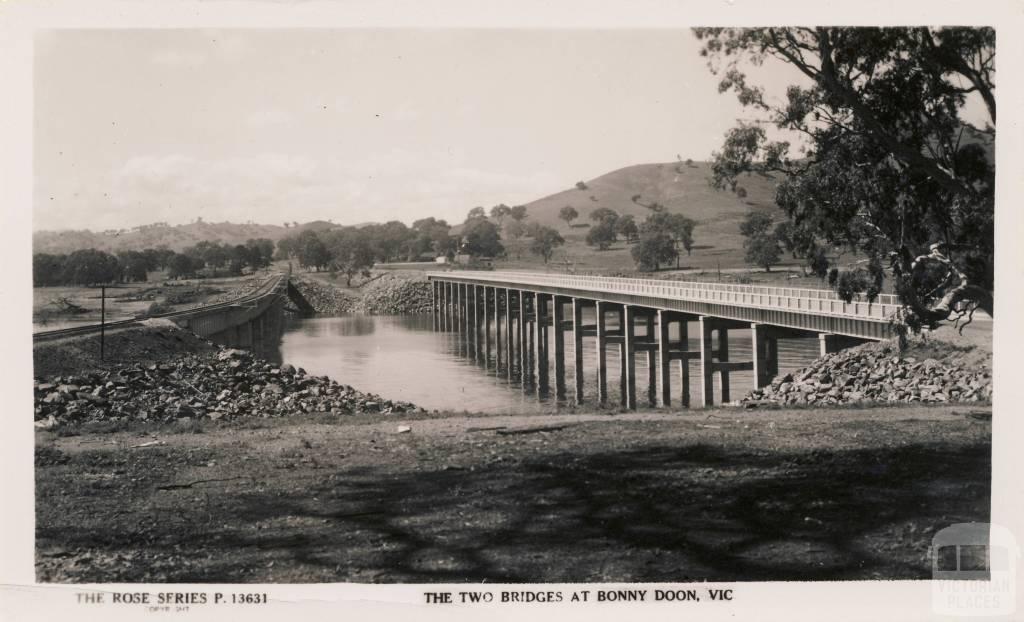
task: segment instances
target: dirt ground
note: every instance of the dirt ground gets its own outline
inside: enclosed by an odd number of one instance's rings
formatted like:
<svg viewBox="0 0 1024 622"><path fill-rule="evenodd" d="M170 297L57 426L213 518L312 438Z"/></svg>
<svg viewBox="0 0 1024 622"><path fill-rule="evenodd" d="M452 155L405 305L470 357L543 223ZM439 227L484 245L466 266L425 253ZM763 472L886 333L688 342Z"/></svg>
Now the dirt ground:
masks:
<svg viewBox="0 0 1024 622"><path fill-rule="evenodd" d="M43 582L493 582L905 579L930 577L928 547L933 533L953 523L989 520L991 427L989 410L942 407L811 410L737 410L520 416L423 415L409 418L369 416L194 424L187 430L163 426L119 433L36 434L37 579Z"/></svg>

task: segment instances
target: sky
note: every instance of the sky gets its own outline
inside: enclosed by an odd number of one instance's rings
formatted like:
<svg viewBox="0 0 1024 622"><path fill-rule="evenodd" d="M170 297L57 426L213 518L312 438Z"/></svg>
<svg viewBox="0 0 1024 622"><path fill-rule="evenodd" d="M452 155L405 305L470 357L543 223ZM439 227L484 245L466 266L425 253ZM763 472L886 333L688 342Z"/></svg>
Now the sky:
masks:
<svg viewBox="0 0 1024 622"><path fill-rule="evenodd" d="M195 220L270 223L322 219L344 224L397 219L407 222L430 215L460 222L471 207L525 203L630 164L707 158L742 112L732 95L721 95L689 30L438 30L416 29L340 30L152 30L68 30L40 32L35 47L34 229L124 228L152 222L185 223Z"/></svg>
<svg viewBox="0 0 1024 622"><path fill-rule="evenodd" d="M34 229L117 229L155 222L230 221L274 224L321 219L343 224L436 217L459 223L471 207L526 203L628 165L684 159L707 160L737 119L749 116L730 94L721 94L690 30L300 29L260 30L132 29L126 30L48 30L36 34L34 74ZM758 78L781 85L792 81L791 68L761 67Z"/></svg>

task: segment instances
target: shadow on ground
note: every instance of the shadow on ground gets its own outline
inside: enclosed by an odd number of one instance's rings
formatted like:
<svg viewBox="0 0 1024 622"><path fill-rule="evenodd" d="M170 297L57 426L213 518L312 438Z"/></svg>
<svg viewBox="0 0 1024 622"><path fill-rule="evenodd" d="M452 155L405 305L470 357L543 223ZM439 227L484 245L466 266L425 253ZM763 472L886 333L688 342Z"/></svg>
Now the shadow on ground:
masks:
<svg viewBox="0 0 1024 622"><path fill-rule="evenodd" d="M122 525L127 539L144 536L152 556L141 555L132 574L118 573L118 580L140 576L137 571L163 552L191 560L147 575L174 582L331 581L376 582L493 582L908 579L930 577L926 553L932 533L954 522L988 520L990 459L989 445L914 445L895 448L790 453L732 450L698 444L583 455L553 453L515 463L502 462L436 470L323 468L297 486L276 487L272 471L206 498L203 520L179 522L166 519ZM89 528L57 533L41 527L40 538L58 539L64 547L114 547L118 541ZM113 580L89 575L80 580Z"/></svg>

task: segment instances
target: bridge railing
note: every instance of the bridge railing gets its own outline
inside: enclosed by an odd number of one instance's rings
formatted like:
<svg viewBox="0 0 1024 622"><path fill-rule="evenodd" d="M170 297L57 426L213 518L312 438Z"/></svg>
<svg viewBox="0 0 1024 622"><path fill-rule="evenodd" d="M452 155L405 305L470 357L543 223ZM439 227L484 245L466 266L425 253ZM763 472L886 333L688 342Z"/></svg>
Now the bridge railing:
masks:
<svg viewBox="0 0 1024 622"><path fill-rule="evenodd" d="M802 312L819 315L853 317L863 319L884 320L890 318L900 307L892 301L896 298L890 295L885 301L870 302L857 300L848 303L838 298L832 291L793 288L780 288L709 283L541 273L532 272L455 271L427 273L429 277L454 279L463 278L509 285L533 285L655 297Z"/></svg>

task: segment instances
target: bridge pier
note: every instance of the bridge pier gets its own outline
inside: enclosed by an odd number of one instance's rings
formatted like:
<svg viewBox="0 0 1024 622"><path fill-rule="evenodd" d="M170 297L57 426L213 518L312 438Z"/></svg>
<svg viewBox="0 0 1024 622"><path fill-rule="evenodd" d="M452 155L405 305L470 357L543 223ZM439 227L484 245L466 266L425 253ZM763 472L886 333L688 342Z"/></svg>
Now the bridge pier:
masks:
<svg viewBox="0 0 1024 622"><path fill-rule="evenodd" d="M596 363L597 389L599 403L604 405L608 401L607 378L607 339L606 314L609 304L601 301L596 301Z"/></svg>
<svg viewBox="0 0 1024 622"><path fill-rule="evenodd" d="M562 400L566 398L565 355L565 307L566 299L558 296L553 296L553 316L552 321L554 348L555 393L557 399Z"/></svg>
<svg viewBox="0 0 1024 622"><path fill-rule="evenodd" d="M583 310L583 299L572 297L572 321L574 356L574 395L576 404L582 404L584 397L584 374L583 351L583 339L584 333L582 312Z"/></svg>
<svg viewBox="0 0 1024 622"><path fill-rule="evenodd" d="M867 342L869 340L829 333L819 333L819 345L820 356L838 352L844 349L857 346Z"/></svg>

